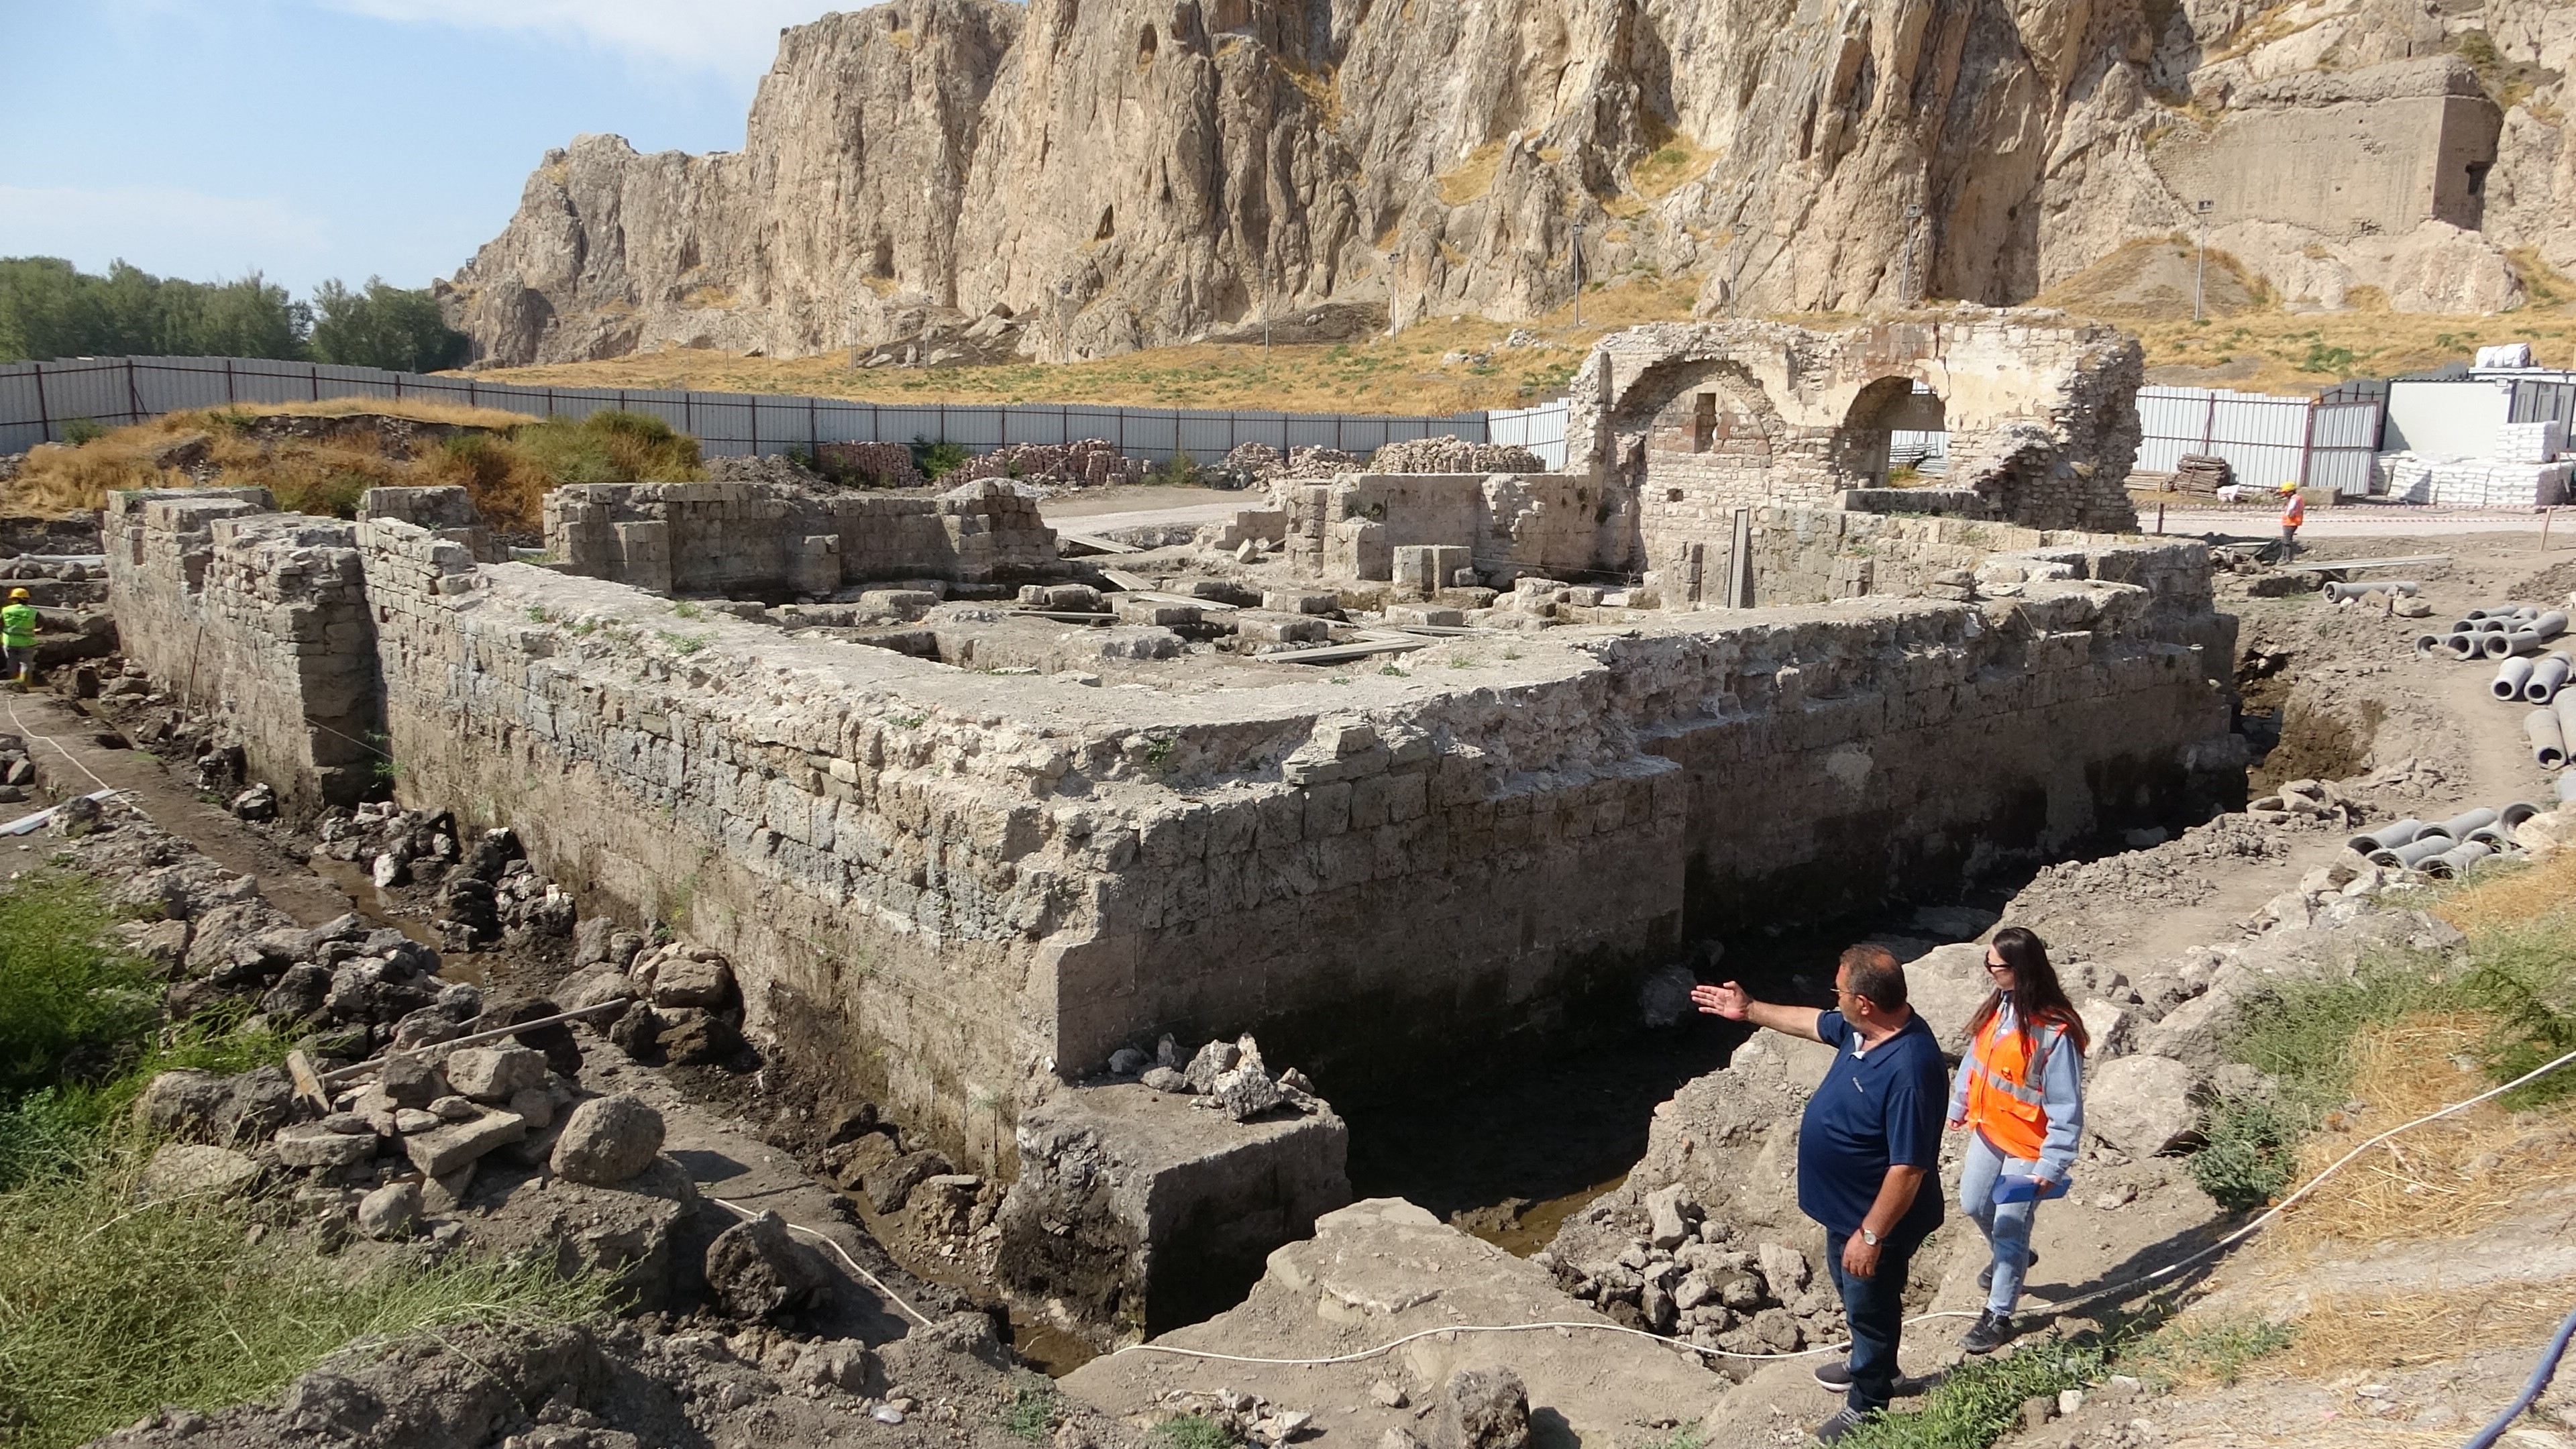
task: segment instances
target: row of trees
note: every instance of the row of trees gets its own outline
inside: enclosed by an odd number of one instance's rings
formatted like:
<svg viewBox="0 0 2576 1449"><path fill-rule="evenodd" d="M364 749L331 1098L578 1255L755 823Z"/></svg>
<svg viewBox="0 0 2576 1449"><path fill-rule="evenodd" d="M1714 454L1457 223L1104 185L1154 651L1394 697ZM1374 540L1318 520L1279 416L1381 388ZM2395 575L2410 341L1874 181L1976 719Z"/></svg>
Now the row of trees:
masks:
<svg viewBox="0 0 2576 1449"><path fill-rule="evenodd" d="M392 287L376 276L357 289L332 279L316 287L309 301L299 301L255 272L238 280L207 283L155 276L119 260L104 275L86 274L59 257L0 258L0 362L83 356L160 355L274 358L428 372L460 365L469 355L468 338L446 325L429 291Z"/></svg>

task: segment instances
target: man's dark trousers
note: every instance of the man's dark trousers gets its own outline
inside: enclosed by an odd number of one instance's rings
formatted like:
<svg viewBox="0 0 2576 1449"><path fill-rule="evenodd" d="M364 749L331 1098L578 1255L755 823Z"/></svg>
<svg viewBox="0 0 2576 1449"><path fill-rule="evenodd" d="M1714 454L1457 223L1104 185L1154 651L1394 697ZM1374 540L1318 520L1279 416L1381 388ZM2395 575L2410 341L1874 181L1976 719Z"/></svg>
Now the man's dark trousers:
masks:
<svg viewBox="0 0 2576 1449"><path fill-rule="evenodd" d="M1848 1274L1842 1263L1847 1234L1827 1233L1827 1260L1844 1308L1852 1341L1848 1365L1853 1380L1845 1401L1852 1410L1865 1414L1887 1408L1899 1373L1897 1351L1904 1313L1903 1296L1912 1258L1921 1240L1889 1239L1882 1244L1875 1277L1862 1278Z"/></svg>

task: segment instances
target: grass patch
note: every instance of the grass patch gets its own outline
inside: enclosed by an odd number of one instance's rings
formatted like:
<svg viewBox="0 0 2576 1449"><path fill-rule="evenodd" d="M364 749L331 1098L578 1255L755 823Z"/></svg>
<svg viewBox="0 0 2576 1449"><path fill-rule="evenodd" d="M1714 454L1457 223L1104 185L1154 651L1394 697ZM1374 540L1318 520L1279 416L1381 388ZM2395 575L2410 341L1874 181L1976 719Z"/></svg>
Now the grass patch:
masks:
<svg viewBox="0 0 2576 1449"><path fill-rule="evenodd" d="M1237 1442L1220 1422L1205 1414L1188 1414L1166 1420L1152 1428L1150 1435L1159 1449L1231 1449Z"/></svg>
<svg viewBox="0 0 2576 1449"><path fill-rule="evenodd" d="M564 1280L545 1270L464 1261L346 1281L325 1261L253 1241L265 1207L247 1201L178 1200L136 1208L133 1193L139 1147L86 1174L46 1180L0 1196L0 1415L14 1449L76 1445L171 1403L208 1411L270 1394L354 1340L379 1343L463 1323L585 1317L608 1306L605 1279Z"/></svg>
<svg viewBox="0 0 2576 1449"><path fill-rule="evenodd" d="M1004 1432L1031 1443L1043 1442L1054 1429L1058 1398L1050 1385L1022 1383L1015 1388L1010 1400L996 1417L996 1423Z"/></svg>
<svg viewBox="0 0 2576 1449"><path fill-rule="evenodd" d="M2233 1386L2252 1363L2282 1352L2298 1339L2298 1328L2254 1319L2223 1319L2202 1323L2180 1320L2170 1323L2119 1357L2123 1368L2168 1386Z"/></svg>
<svg viewBox="0 0 2576 1449"><path fill-rule="evenodd" d="M68 1077L96 1076L116 1065L116 1053L148 1032L158 1013L160 994L144 961L107 947L102 936L116 919L88 878L44 870L0 891L0 1099L13 1099Z"/></svg>
<svg viewBox="0 0 2576 1449"><path fill-rule="evenodd" d="M1837 1442L1855 1449L1986 1449L2004 1432L2019 1425L2022 1402L2095 1381L2106 1371L2107 1354L2099 1348L2043 1341L2006 1355L1970 1360L1946 1376L1921 1399L1919 1407L1887 1411Z"/></svg>

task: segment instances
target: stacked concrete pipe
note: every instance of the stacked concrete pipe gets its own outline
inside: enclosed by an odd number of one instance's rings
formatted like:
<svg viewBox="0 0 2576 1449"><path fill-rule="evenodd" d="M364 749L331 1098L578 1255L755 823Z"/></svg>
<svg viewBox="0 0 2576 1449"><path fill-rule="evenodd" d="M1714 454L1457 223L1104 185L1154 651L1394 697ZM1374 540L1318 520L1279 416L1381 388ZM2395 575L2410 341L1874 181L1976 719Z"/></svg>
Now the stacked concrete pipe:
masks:
<svg viewBox="0 0 2576 1449"><path fill-rule="evenodd" d="M2419 656L2430 657L2446 651L2459 660L2504 659L2538 652L2539 643L2566 630L2566 615L2555 615L2555 624L2543 632L2542 623L2554 617L2528 605L2501 605L2476 609L2451 624L2447 630L2418 635L2414 645ZM2520 641L2521 635L2537 635L2536 640Z"/></svg>
<svg viewBox="0 0 2576 1449"><path fill-rule="evenodd" d="M2436 823L2409 818L2347 838L2347 848L2363 855L2372 864L2391 869L2410 869L2444 877L2461 874L2485 860L2518 852L2511 831L2539 811L2538 805L2515 800L2497 808L2477 807Z"/></svg>
<svg viewBox="0 0 2576 1449"><path fill-rule="evenodd" d="M2484 631L2479 635L2486 658L2497 659L2538 653L2547 641L2565 632L2568 624L2568 616L2563 612L2554 611L2540 616L2527 627L2506 632Z"/></svg>

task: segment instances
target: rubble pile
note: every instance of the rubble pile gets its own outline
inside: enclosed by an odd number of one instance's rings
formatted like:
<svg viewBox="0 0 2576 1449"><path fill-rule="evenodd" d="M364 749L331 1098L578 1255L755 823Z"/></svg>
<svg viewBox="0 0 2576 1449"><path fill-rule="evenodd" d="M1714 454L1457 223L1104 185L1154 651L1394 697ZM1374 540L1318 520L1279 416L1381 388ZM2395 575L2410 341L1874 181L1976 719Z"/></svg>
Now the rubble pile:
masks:
<svg viewBox="0 0 2576 1449"><path fill-rule="evenodd" d="M926 483L907 445L885 442L843 442L822 444L816 448L816 466L823 475L834 482L883 488L916 488Z"/></svg>
<svg viewBox="0 0 2576 1449"><path fill-rule="evenodd" d="M1361 457L1337 448L1310 445L1294 447L1284 457L1278 450L1260 442L1244 442L1229 451L1215 470L1238 487L1255 486L1278 479L1327 479L1342 473L1360 471L1366 464Z"/></svg>
<svg viewBox="0 0 2576 1449"><path fill-rule="evenodd" d="M1070 487L1102 486L1143 480L1152 467L1145 459L1123 456L1115 445L1104 439L1091 438L1064 444L1010 444L977 456L956 471L943 477L943 482L963 482L989 478Z"/></svg>
<svg viewBox="0 0 2576 1449"><path fill-rule="evenodd" d="M1567 1261L1543 1252L1533 1260L1551 1271L1569 1294L1593 1304L1619 1324L1687 1340L1699 1346L1739 1353L1793 1353L1809 1345L1837 1342L1846 1326L1830 1280L1819 1281L1803 1251L1779 1242L1741 1242L1727 1224L1705 1215L1685 1184L1672 1183L1644 1196L1645 1227L1616 1256ZM1597 1225L1619 1220L1621 1206L1605 1203L1587 1211Z"/></svg>
<svg viewBox="0 0 2576 1449"><path fill-rule="evenodd" d="M1547 472L1549 465L1536 454L1520 445L1473 443L1448 435L1390 443L1379 448L1370 460L1367 471L1382 473L1434 473L1455 474Z"/></svg>
<svg viewBox="0 0 2576 1449"><path fill-rule="evenodd" d="M319 820L316 857L366 863L378 888L434 883L437 887L432 925L448 950L481 950L505 939L560 938L572 934L579 914L571 894L532 868L515 833L505 828L482 831L469 846L462 845L452 813L404 810L389 802L369 802L348 813L332 807Z"/></svg>
<svg viewBox="0 0 2576 1449"><path fill-rule="evenodd" d="M626 1000L628 1006L591 1018L608 1039L637 1060L678 1065L715 1064L729 1061L743 1050L741 994L728 958L719 950L674 940L655 946L639 933L617 929L606 919L593 919L574 929L574 973L556 987L556 995L569 1011Z"/></svg>
<svg viewBox="0 0 2576 1449"><path fill-rule="evenodd" d="M1162 1035L1152 1056L1134 1048L1124 1048L1109 1057L1109 1075L1115 1079L1133 1079L1158 1092L1198 1097L1194 1105L1221 1111L1239 1123L1284 1106L1302 1114L1318 1110L1322 1104L1312 1082L1293 1066L1272 1077L1254 1038L1248 1033L1233 1041L1213 1040L1193 1053L1185 1053L1171 1034Z"/></svg>

